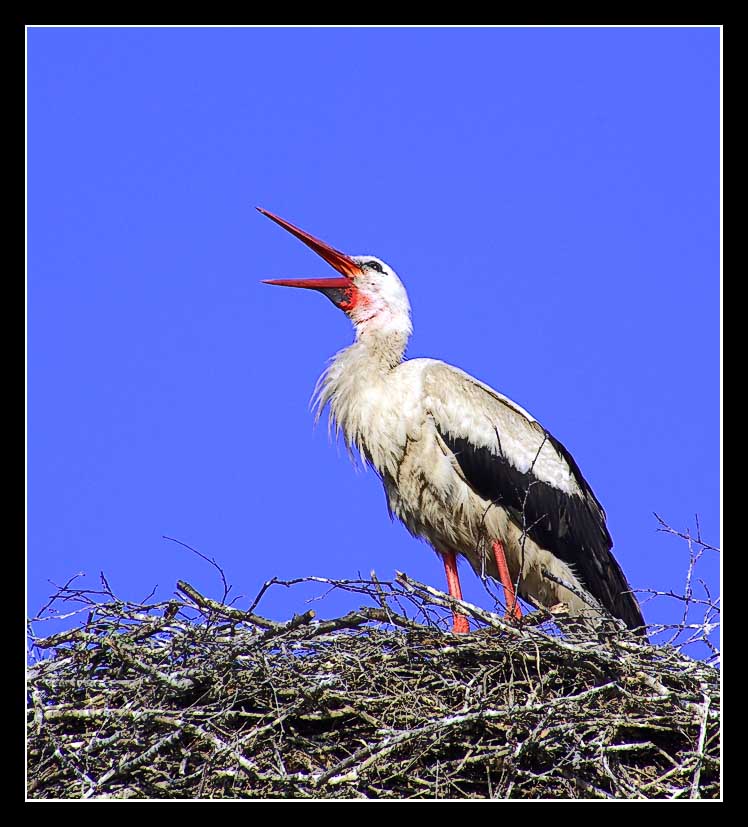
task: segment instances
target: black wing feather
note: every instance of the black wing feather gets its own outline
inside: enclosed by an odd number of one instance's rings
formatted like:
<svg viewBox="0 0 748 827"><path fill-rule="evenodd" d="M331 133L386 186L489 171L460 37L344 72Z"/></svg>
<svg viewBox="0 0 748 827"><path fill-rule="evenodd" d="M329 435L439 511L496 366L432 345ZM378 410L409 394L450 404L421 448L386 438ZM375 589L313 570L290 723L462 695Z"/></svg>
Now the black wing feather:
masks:
<svg viewBox="0 0 748 827"><path fill-rule="evenodd" d="M504 454L497 455L485 447L476 446L467 439L439 430L441 437L453 453L469 485L483 498L501 505L509 512L513 520L539 545L570 565L584 587L614 616L623 620L629 628L644 627L644 621L638 603L633 595L620 566L611 553L612 541L605 522L605 513L572 457L560 442L545 431L545 438L568 465L581 491L581 496L568 494L537 478L530 469L524 473L515 468ZM502 440L497 432L498 446Z"/></svg>

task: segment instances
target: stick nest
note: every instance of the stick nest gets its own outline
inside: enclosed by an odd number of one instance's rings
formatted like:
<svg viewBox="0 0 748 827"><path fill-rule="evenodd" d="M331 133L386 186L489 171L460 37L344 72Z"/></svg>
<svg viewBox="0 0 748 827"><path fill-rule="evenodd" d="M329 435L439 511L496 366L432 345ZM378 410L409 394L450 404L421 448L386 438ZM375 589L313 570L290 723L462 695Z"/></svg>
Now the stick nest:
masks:
<svg viewBox="0 0 748 827"><path fill-rule="evenodd" d="M84 612L85 622L72 630L34 641L37 660L29 670L28 798L714 798L719 797L719 672L707 663L691 659L674 646L653 646L621 629L612 629L592 640L559 633L547 616L540 625L506 623L503 616L454 600L401 574L395 582L315 580L362 595L365 607L333 620L317 620L312 610L282 623L207 598L182 581L178 582L179 598L149 605L119 601L107 587L102 594L64 587L55 597ZM457 605L469 616L476 631L464 636L445 631L450 609Z"/></svg>

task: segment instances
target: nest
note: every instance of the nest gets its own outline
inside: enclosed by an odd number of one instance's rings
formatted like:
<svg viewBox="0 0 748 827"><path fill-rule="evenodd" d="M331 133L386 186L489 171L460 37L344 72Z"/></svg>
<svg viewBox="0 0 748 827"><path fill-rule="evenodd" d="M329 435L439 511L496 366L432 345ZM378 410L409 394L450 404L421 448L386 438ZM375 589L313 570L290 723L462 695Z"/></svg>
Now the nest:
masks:
<svg viewBox="0 0 748 827"><path fill-rule="evenodd" d="M77 628L35 641L38 658L29 671L28 798L313 798L422 799L445 798L719 798L719 672L707 663L687 657L677 645L656 646L615 627L593 639L558 633L546 614L513 626L502 615L460 602L476 631L462 636L446 631L454 599L400 574L395 582L315 580L359 594L366 605L341 617L318 621L311 610L282 623L206 598L185 582L178 582L179 599L149 605L118 601L107 587L103 595L65 587L56 597L86 610L86 621Z"/></svg>

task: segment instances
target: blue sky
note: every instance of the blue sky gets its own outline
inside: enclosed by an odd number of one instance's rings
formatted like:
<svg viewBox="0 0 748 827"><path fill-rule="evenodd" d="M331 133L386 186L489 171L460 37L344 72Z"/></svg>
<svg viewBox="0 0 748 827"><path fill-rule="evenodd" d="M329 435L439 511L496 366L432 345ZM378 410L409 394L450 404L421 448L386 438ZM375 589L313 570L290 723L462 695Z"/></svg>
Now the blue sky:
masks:
<svg viewBox="0 0 748 827"><path fill-rule="evenodd" d="M410 291L415 331L407 354L440 358L469 371L527 408L572 452L608 514L615 553L634 587L681 590L688 561L684 543L656 533L655 510L677 529L693 528L698 513L704 538L717 546L720 535L720 261L719 29L690 28L275 29L37 28L28 30L28 598L31 613L45 602L51 585L82 571L93 588L102 570L122 598L168 597L181 577L212 596L221 596L220 580L207 564L161 536L173 536L221 562L235 593L251 598L270 577L392 575L396 569L443 588L443 568L431 550L388 519L380 483L372 472L356 472L308 413L309 396L326 360L353 338L348 320L321 296L263 286L262 278L335 275L315 254L254 210L262 205L350 254L376 254L394 267ZM276 589L259 606L270 617L289 617L312 591ZM681 607L664 599L644 606L649 622L675 621ZM335 594L315 606L322 617L350 608L355 598ZM719 562L713 553L700 563L700 575L718 591ZM465 597L488 606L487 595L463 566Z"/></svg>

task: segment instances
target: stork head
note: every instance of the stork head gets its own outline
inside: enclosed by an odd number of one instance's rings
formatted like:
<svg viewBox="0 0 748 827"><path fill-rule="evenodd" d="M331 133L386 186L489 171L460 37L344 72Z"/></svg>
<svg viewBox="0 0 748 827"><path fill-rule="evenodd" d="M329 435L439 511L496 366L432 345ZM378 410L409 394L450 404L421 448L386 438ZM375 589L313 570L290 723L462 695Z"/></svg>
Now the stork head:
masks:
<svg viewBox="0 0 748 827"><path fill-rule="evenodd" d="M406 290L396 273L380 259L370 255L350 256L335 249L281 218L259 207L260 212L294 235L329 263L341 276L337 278L291 279L270 279L263 282L273 285L311 289L322 293L347 315L354 324L358 336L369 333L410 335L412 330L410 318L410 306Z"/></svg>

